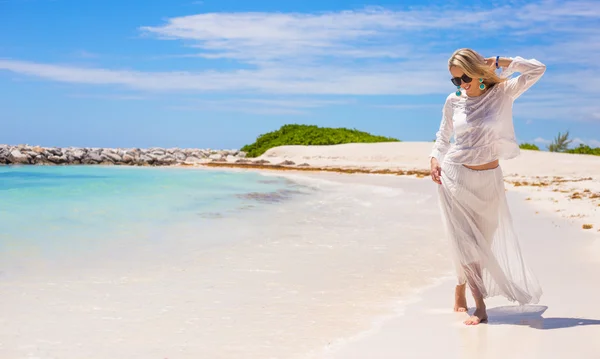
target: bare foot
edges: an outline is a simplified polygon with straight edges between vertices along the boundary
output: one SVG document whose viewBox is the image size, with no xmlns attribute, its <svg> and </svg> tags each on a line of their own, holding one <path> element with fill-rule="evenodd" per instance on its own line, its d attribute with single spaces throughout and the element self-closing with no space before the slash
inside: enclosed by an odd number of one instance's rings
<svg viewBox="0 0 600 359">
<path fill-rule="evenodd" d="M 468 318 L 464 323 L 464 324 L 469 325 L 476 325 L 482 323 L 487 323 L 488 319 L 488 317 L 485 308 L 481 309 L 476 309 L 476 310 L 473 315 Z"/>
<path fill-rule="evenodd" d="M 464 285 L 457 285 L 455 289 L 455 302 L 454 311 L 457 312 L 466 312 L 467 310 L 467 303 L 465 289 L 466 291 L 466 284 L 462 284 Z"/>
</svg>

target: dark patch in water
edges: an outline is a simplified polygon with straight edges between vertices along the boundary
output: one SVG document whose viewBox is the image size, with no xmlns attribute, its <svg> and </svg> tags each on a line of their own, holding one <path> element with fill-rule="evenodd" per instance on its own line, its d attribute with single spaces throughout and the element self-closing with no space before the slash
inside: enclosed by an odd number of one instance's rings
<svg viewBox="0 0 600 359">
<path fill-rule="evenodd" d="M 224 217 L 222 213 L 216 212 L 202 212 L 204 213 L 199 213 L 199 216 L 202 218 L 213 219 L 222 218 Z"/>
<path fill-rule="evenodd" d="M 274 179 L 262 179 L 264 180 L 260 180 L 256 181 L 259 183 L 266 184 L 276 184 L 280 183 L 280 180 Z"/>
<path fill-rule="evenodd" d="M 285 200 L 289 199 L 294 195 L 300 194 L 304 194 L 303 192 L 295 190 L 281 189 L 276 191 L 270 192 L 251 192 L 243 194 L 238 194 L 237 197 L 241 199 L 251 200 L 263 203 L 280 203 Z"/>
</svg>

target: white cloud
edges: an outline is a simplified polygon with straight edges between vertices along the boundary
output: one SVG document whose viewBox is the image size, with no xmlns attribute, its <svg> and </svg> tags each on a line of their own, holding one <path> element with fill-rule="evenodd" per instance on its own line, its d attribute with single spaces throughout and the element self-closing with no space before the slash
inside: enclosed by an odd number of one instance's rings
<svg viewBox="0 0 600 359">
<path fill-rule="evenodd" d="M 443 41 L 453 40 L 457 44 L 462 42 L 452 37 L 454 31 L 466 28 L 478 28 L 470 35 L 478 37 L 495 36 L 501 30 L 503 36 L 547 34 L 551 32 L 555 42 L 566 48 L 556 56 L 562 56 L 580 48 L 581 44 L 589 46 L 597 42 L 581 41 L 572 41 L 585 36 L 582 40 L 595 38 L 594 33 L 600 13 L 600 4 L 596 1 L 541 1 L 520 7 L 501 6 L 491 9 L 451 9 L 447 7 L 429 7 L 412 10 L 394 11 L 376 7 L 355 11 L 328 12 L 312 14 L 298 13 L 211 13 L 171 18 L 164 25 L 140 27 L 143 32 L 165 39 L 186 41 L 187 46 L 200 48 L 199 56 L 214 58 L 227 57 L 251 62 L 264 60 L 318 57 L 339 57 L 360 58 L 364 57 L 415 58 L 420 54 L 429 55 L 428 46 L 434 41 L 430 35 L 442 36 Z M 581 56 L 569 56 L 575 60 Z"/>
<path fill-rule="evenodd" d="M 600 34 L 597 24 L 600 17 L 600 2 L 596 1 L 541 1 L 521 6 L 516 0 L 491 9 L 436 7 L 423 7 L 397 11 L 381 8 L 319 13 L 208 13 L 170 18 L 163 24 L 139 27 L 140 31 L 149 37 L 179 42 L 190 51 L 176 56 L 207 58 L 209 67 L 199 71 L 143 71 L 81 67 L 14 60 L 0 60 L 0 69 L 60 82 L 115 86 L 144 91 L 254 93 L 290 95 L 406 95 L 443 94 L 452 92 L 445 63 L 451 49 L 462 46 L 464 29 L 477 29 L 470 36 L 491 43 L 499 37 L 513 39 L 510 54 L 538 58 L 551 65 L 546 74 L 530 95 L 518 100 L 518 115 L 528 120 L 552 118 L 586 121 L 600 119 L 600 106 L 597 102 L 600 79 L 600 42 L 596 41 Z M 234 68 L 215 70 L 210 68 L 211 61 L 219 62 L 224 59 L 233 60 Z M 481 50 L 493 55 L 500 51 L 491 44 Z M 531 46 L 526 40 L 535 39 L 539 45 Z"/>
<path fill-rule="evenodd" d="M 533 140 L 535 143 L 548 144 L 552 143 L 552 141 L 550 140 L 539 137 Z"/>
<path fill-rule="evenodd" d="M 0 60 L 0 68 L 18 73 L 64 82 L 105 85 L 120 85 L 140 90 L 159 91 L 229 91 L 275 93 L 284 94 L 334 94 L 341 95 L 412 94 L 443 93 L 445 86 L 439 83 L 439 73 L 423 70 L 412 71 L 407 69 L 399 71 L 389 65 L 373 67 L 366 67 L 359 73 L 350 69 L 331 67 L 279 68 L 275 67 L 252 70 L 239 70 L 224 72 L 211 71 L 197 72 L 147 72 L 114 70 L 43 64 L 19 61 Z M 403 80 L 410 76 L 417 76 L 420 80 L 419 86 L 406 87 Z"/>
</svg>

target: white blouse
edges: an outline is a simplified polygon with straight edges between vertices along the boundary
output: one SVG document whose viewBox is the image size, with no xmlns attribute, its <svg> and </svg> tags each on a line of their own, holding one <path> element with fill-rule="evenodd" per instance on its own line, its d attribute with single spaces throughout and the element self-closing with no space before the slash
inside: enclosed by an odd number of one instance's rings
<svg viewBox="0 0 600 359">
<path fill-rule="evenodd" d="M 516 71 L 521 74 L 496 85 L 480 96 L 474 97 L 468 97 L 463 89 L 460 97 L 453 93 L 447 97 L 443 110 L 443 114 L 439 130 L 430 157 L 434 157 L 441 163 L 446 162 L 455 164 L 478 165 L 489 163 L 501 159 L 510 159 L 519 155 L 520 149 L 515 137 L 512 115 L 512 108 L 514 100 L 540 79 L 546 69 L 545 65 L 534 59 L 527 60 L 520 57 L 515 57 L 507 68 L 499 76 L 507 77 Z M 478 82 L 474 78 L 473 85 L 478 87 Z M 451 136 L 454 135 L 454 142 L 450 143 Z"/>
</svg>

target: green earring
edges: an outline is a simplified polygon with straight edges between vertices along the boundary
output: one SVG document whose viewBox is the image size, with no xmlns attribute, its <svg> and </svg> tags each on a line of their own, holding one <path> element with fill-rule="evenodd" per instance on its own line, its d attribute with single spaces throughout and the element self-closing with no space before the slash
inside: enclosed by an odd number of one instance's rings
<svg viewBox="0 0 600 359">
<path fill-rule="evenodd" d="M 485 90 L 486 86 L 483 82 L 484 81 L 483 78 L 479 78 L 479 82 L 480 84 L 479 86 L 480 90 Z"/>
<path fill-rule="evenodd" d="M 456 96 L 461 96 L 460 86 L 457 86 L 457 91 L 455 92 Z"/>
</svg>

